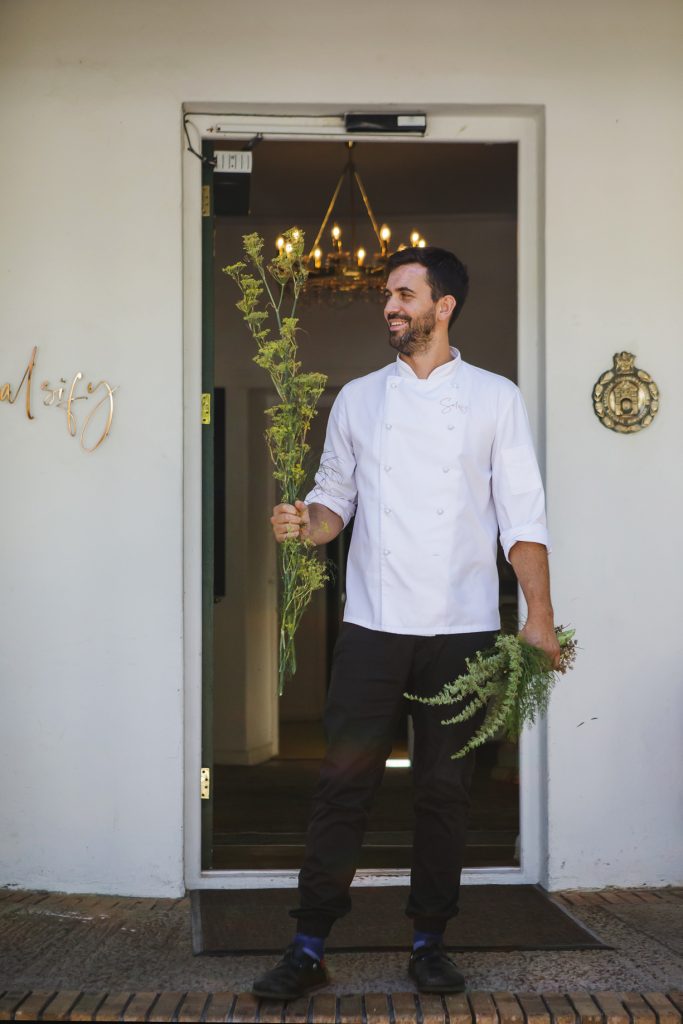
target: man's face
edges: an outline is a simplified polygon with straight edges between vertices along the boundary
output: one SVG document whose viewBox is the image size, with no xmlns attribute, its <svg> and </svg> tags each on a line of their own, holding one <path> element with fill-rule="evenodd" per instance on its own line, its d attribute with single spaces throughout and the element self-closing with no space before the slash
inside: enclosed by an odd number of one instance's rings
<svg viewBox="0 0 683 1024">
<path fill-rule="evenodd" d="M 401 354 L 410 355 L 426 351 L 430 346 L 436 321 L 435 303 L 426 276 L 426 268 L 416 263 L 401 266 L 392 271 L 388 277 L 386 286 L 384 316 L 389 328 L 389 344 Z"/>
</svg>

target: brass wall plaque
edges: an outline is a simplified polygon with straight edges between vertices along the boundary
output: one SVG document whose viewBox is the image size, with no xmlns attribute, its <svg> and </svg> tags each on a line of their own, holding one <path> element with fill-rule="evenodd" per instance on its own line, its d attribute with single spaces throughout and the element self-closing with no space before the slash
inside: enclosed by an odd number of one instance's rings
<svg viewBox="0 0 683 1024">
<path fill-rule="evenodd" d="M 593 389 L 593 406 L 596 414 L 605 427 L 621 433 L 636 432 L 650 425 L 659 408 L 659 390 L 649 374 L 635 366 L 635 355 L 627 352 L 614 354 L 612 369 L 602 374 Z"/>
</svg>

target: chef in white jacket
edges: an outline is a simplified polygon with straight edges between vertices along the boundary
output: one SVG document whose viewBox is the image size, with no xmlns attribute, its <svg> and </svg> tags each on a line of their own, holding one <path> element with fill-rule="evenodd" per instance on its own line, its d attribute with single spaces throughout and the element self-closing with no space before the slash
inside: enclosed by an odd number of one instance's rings
<svg viewBox="0 0 683 1024">
<path fill-rule="evenodd" d="M 467 270 L 453 253 L 432 247 L 400 249 L 389 260 L 384 315 L 396 360 L 382 369 L 350 382 L 339 392 L 330 414 L 324 450 L 312 490 L 294 505 L 276 505 L 271 520 L 276 541 L 298 535 L 316 544 L 328 543 L 356 516 L 347 567 L 345 617 L 335 650 L 325 718 L 327 749 L 309 823 L 306 854 L 299 878 L 300 906 L 292 911 L 299 928 L 281 963 L 255 982 L 255 993 L 276 998 L 292 998 L 328 981 L 323 956 L 324 940 L 336 919 L 350 910 L 349 889 L 357 864 L 369 808 L 381 779 L 406 690 L 431 696 L 464 671 L 466 657 L 491 645 L 500 626 L 496 558 L 498 539 L 521 584 L 529 612 L 522 636 L 559 662 L 550 595 L 544 494 L 522 396 L 515 383 L 463 361 L 458 350 L 449 344 L 449 330 L 462 309 L 469 287 Z M 408 970 L 422 992 L 462 991 L 466 982 L 442 946 L 446 922 L 457 913 L 474 755 L 455 760 L 449 756 L 466 742 L 480 723 L 480 717 L 445 729 L 440 709 L 413 702 L 415 822 L 411 884 L 406 911 L 415 926 Z"/>
</svg>

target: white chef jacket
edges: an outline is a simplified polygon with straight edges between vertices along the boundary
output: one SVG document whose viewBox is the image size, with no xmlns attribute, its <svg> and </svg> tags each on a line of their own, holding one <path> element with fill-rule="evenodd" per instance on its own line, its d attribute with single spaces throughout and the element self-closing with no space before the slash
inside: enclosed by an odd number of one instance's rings
<svg viewBox="0 0 683 1024">
<path fill-rule="evenodd" d="M 496 562 L 498 532 L 506 558 L 517 540 L 539 542 L 549 548 L 543 487 L 532 443 L 526 410 L 518 387 L 507 379 L 464 362 L 457 349 L 451 347 L 452 359 L 421 380 L 403 359 L 345 385 L 335 400 L 329 416 L 325 445 L 313 488 L 305 497 L 306 503 L 319 502 L 336 513 L 347 523 L 356 516 L 348 559 L 344 620 L 375 630 L 404 634 L 433 635 L 499 629 L 499 585 Z"/>
</svg>

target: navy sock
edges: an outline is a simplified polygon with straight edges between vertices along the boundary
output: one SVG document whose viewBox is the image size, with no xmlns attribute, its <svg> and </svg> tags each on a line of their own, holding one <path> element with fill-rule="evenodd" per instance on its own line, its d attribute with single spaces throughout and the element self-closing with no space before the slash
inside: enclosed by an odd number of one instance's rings
<svg viewBox="0 0 683 1024">
<path fill-rule="evenodd" d="M 319 961 L 323 961 L 325 939 L 321 937 L 308 935 L 304 933 L 296 932 L 294 939 L 295 945 L 300 946 L 305 953 L 311 957 Z"/>
<path fill-rule="evenodd" d="M 416 950 L 423 946 L 430 944 L 440 944 L 443 940 L 443 932 L 436 932 L 422 931 L 415 929 L 413 935 L 413 950 Z"/>
</svg>

